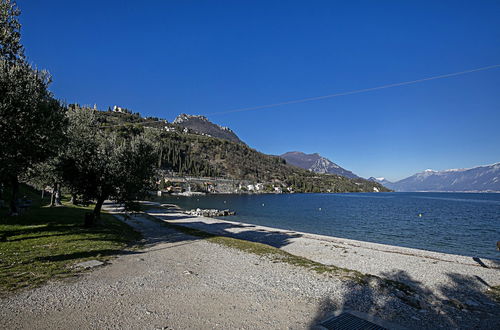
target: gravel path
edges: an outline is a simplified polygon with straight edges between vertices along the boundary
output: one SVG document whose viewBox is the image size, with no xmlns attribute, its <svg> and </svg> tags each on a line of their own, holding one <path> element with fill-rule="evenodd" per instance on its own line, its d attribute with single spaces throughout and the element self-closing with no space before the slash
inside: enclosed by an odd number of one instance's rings
<svg viewBox="0 0 500 330">
<path fill-rule="evenodd" d="M 461 309 L 452 304 L 417 307 L 410 306 L 400 292 L 388 291 L 375 285 L 360 286 L 355 283 L 315 272 L 215 244 L 180 233 L 138 214 L 126 222 L 143 233 L 146 239 L 146 247 L 140 251 L 130 251 L 116 258 L 108 265 L 96 269 L 72 280 L 53 282 L 36 289 L 19 293 L 0 300 L 0 324 L 7 329 L 94 329 L 109 328 L 132 329 L 206 329 L 213 328 L 236 329 L 309 329 L 336 310 L 348 309 L 366 313 L 408 328 L 479 328 L 490 329 L 500 327 L 499 307 L 485 296 L 475 297 L 476 306 L 466 306 Z"/>
</svg>

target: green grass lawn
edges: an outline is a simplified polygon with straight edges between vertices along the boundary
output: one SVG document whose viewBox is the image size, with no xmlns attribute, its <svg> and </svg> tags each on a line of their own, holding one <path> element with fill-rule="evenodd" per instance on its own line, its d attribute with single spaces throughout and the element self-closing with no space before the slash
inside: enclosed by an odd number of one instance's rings
<svg viewBox="0 0 500 330">
<path fill-rule="evenodd" d="M 93 228 L 83 228 L 84 215 L 90 208 L 72 206 L 67 203 L 61 207 L 44 207 L 44 203 L 36 192 L 26 187 L 22 187 L 21 196 L 25 195 L 33 200 L 33 205 L 24 214 L 14 217 L 7 217 L 5 209 L 0 210 L 0 236 L 6 236 L 6 242 L 0 242 L 0 295 L 4 295 L 9 292 L 17 289 L 37 286 L 51 279 L 72 276 L 78 271 L 70 267 L 79 262 L 91 259 L 95 259 L 103 261 L 107 260 L 113 255 L 120 254 L 124 248 L 133 244 L 140 239 L 141 235 L 130 227 L 108 214 L 102 214 L 102 224 Z"/>
</svg>

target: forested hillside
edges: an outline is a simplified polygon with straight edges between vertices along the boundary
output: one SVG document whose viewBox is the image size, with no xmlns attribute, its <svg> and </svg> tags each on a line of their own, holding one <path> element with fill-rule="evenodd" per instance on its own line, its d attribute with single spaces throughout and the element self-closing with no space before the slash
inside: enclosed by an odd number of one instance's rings
<svg viewBox="0 0 500 330">
<path fill-rule="evenodd" d="M 312 173 L 306 170 L 287 164 L 285 160 L 277 156 L 265 155 L 241 143 L 232 142 L 227 140 L 197 134 L 177 125 L 155 118 L 142 118 L 137 114 L 109 112 L 99 112 L 102 123 L 110 129 L 119 131 L 123 134 L 136 134 L 145 130 L 151 130 L 158 134 L 159 153 L 158 158 L 159 164 L 163 170 L 181 175 L 209 177 L 219 177 L 265 183 L 270 183 L 284 187 L 289 187 L 296 192 L 360 192 L 389 191 L 378 183 L 362 179 L 351 179 L 337 175 Z"/>
</svg>

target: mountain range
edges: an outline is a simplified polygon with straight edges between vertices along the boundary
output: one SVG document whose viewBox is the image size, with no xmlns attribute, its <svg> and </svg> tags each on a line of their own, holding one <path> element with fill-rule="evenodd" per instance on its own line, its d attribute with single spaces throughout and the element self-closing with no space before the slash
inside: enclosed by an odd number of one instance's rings
<svg viewBox="0 0 500 330">
<path fill-rule="evenodd" d="M 349 178 L 358 179 L 361 178 L 350 171 L 343 168 L 338 165 L 330 160 L 324 157 L 317 153 L 310 154 L 306 154 L 302 152 L 296 151 L 292 151 L 280 155 L 281 158 L 285 159 L 288 164 L 296 166 L 310 171 L 315 173 L 330 174 L 334 174 L 343 176 Z"/>
<path fill-rule="evenodd" d="M 220 187 L 239 181 L 239 185 L 231 191 L 240 193 L 250 189 L 248 185 L 261 185 L 262 191 L 271 192 L 279 191 L 284 192 L 383 192 L 389 190 L 378 183 L 360 178 L 350 178 L 340 175 L 315 173 L 286 163 L 286 160 L 278 156 L 264 154 L 248 146 L 230 129 L 210 122 L 206 117 L 181 114 L 171 123 L 164 119 L 153 117 L 142 118 L 139 113 L 107 110 L 98 112 L 99 121 L 108 126 L 117 127 L 121 134 L 135 134 L 146 129 L 157 136 L 159 151 L 158 163 L 160 167 L 159 172 L 166 177 L 173 176 L 207 177 L 225 180 L 217 183 Z"/>
<path fill-rule="evenodd" d="M 465 169 L 455 169 L 440 171 L 426 170 L 396 182 L 389 181 L 384 178 L 369 178 L 368 182 L 375 182 L 395 191 L 448 191 L 452 192 L 465 191 L 500 191 L 500 163 Z M 307 154 L 297 151 L 291 151 L 278 156 L 288 164 L 318 174 L 332 174 L 350 179 L 366 181 L 355 174 L 317 153 Z M 205 116 L 181 114 L 174 120 L 173 124 L 188 133 L 229 141 L 240 145 L 247 146 L 230 128 L 211 123 Z M 247 156 L 239 155 L 238 148 L 231 147 L 231 154 L 236 158 L 243 156 L 238 163 L 228 163 L 229 159 L 224 161 L 234 172 L 234 177 L 242 177 L 241 173 L 250 173 L 245 163 L 251 163 L 259 168 L 258 173 L 271 170 L 265 166 L 261 168 L 260 162 L 268 162 L 267 156 L 261 154 L 253 150 L 249 153 L 245 151 Z M 214 165 L 221 161 L 214 162 L 213 157 L 220 157 L 215 154 L 203 160 L 203 161 Z M 283 168 L 273 168 L 269 173 L 288 171 Z M 193 159 L 201 161 L 200 157 L 192 154 Z M 204 149 L 211 154 L 211 149 Z M 246 160 L 251 155 L 252 161 Z M 220 164 L 215 167 L 221 169 Z"/>
<path fill-rule="evenodd" d="M 480 166 L 464 169 L 453 169 L 440 171 L 428 170 L 415 174 L 407 178 L 394 182 L 387 181 L 383 178 L 369 178 L 368 180 L 380 183 L 386 187 L 396 191 L 443 191 L 456 192 L 469 191 L 473 192 L 480 191 L 500 191 L 500 162 L 495 164 Z"/>
<path fill-rule="evenodd" d="M 293 151 L 280 155 L 281 158 L 285 159 L 288 164 L 304 169 L 308 170 L 314 173 L 325 174 L 334 174 L 353 179 L 360 179 L 360 177 L 336 164 L 330 160 L 316 153 L 312 154 L 307 154 L 297 151 Z M 244 143 L 230 128 L 221 126 L 213 123 L 204 116 L 197 115 L 179 114 L 172 123 L 188 129 L 197 134 L 223 139 L 233 142 L 240 143 Z"/>
<path fill-rule="evenodd" d="M 367 179 L 374 182 L 377 182 L 387 187 L 390 185 L 394 184 L 394 183 L 388 180 L 383 177 L 375 178 L 376 177 L 371 177 Z"/>
</svg>

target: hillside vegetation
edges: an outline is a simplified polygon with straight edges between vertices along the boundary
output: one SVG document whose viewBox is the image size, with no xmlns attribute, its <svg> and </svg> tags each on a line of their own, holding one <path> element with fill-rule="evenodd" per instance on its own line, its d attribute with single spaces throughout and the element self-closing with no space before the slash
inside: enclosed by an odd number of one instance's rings
<svg viewBox="0 0 500 330">
<path fill-rule="evenodd" d="M 178 125 L 169 123 L 156 118 L 142 118 L 137 114 L 132 114 L 109 112 L 100 112 L 101 121 L 111 129 L 119 131 L 123 134 L 137 134 L 145 130 L 156 130 L 160 152 L 157 158 L 162 169 L 169 172 L 187 176 L 216 177 L 265 183 L 290 189 L 296 192 L 359 192 L 390 191 L 378 183 L 362 179 L 351 179 L 337 175 L 315 173 L 290 165 L 282 158 L 261 153 L 244 144 L 199 134 Z"/>
</svg>

